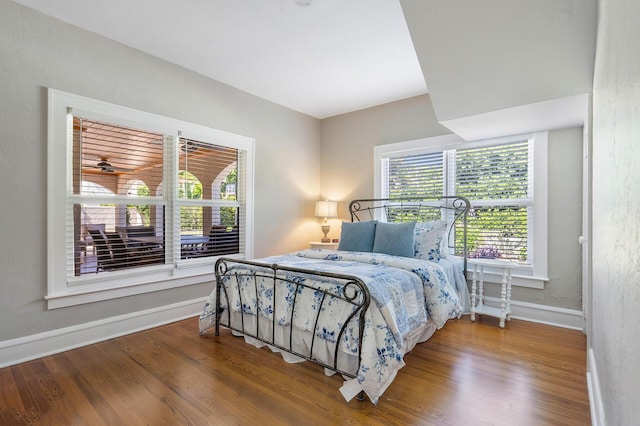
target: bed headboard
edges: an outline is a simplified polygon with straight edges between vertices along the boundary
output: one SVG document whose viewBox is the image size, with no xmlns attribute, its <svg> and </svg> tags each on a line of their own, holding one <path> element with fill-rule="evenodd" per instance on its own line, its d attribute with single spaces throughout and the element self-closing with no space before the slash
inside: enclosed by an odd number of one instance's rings
<svg viewBox="0 0 640 426">
<path fill-rule="evenodd" d="M 472 206 L 467 198 L 459 196 L 430 196 L 419 196 L 395 198 L 367 199 L 357 199 L 350 202 L 349 209 L 352 222 L 357 221 L 377 220 L 384 222 L 406 222 L 410 221 L 427 222 L 444 219 L 447 223 L 446 235 L 449 248 L 453 248 L 455 253 L 464 258 L 464 270 L 466 275 L 468 254 L 467 245 L 467 220 Z"/>
</svg>

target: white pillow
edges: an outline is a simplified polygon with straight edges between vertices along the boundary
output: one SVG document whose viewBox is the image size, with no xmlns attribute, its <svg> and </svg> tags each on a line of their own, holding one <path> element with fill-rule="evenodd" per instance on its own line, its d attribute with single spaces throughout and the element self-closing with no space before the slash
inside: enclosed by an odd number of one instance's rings
<svg viewBox="0 0 640 426">
<path fill-rule="evenodd" d="M 447 222 L 442 220 L 436 220 L 438 221 L 417 223 L 415 227 L 414 236 L 414 258 L 438 262 L 441 257 L 446 257 L 446 251 L 443 256 L 441 250 L 441 246 L 447 227 Z"/>
</svg>

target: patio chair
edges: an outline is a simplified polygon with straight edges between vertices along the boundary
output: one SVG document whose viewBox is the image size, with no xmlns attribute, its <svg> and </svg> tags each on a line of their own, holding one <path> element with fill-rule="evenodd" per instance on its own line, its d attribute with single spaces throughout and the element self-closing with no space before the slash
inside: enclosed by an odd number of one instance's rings
<svg viewBox="0 0 640 426">
<path fill-rule="evenodd" d="M 239 227 L 236 225 L 229 229 L 229 227 L 220 225 L 213 225 L 209 234 L 209 242 L 207 243 L 206 254 L 210 256 L 215 256 L 227 254 L 239 253 Z"/>
<path fill-rule="evenodd" d="M 95 224 L 91 223 L 81 225 L 81 237 L 80 244 L 86 256 L 86 251 L 88 246 L 92 246 L 92 254 L 96 255 L 96 248 L 94 244 L 93 245 L 93 240 L 90 234 L 89 230 L 100 230 L 105 231 L 106 224 L 102 223 Z"/>
<path fill-rule="evenodd" d="M 160 242 L 150 242 L 144 241 L 142 242 L 136 241 L 136 238 L 152 237 L 152 239 L 156 237 L 155 228 L 152 226 L 128 226 L 124 228 L 124 232 L 128 249 L 135 251 L 135 259 L 130 259 L 130 262 L 134 262 L 136 266 L 140 266 L 159 263 L 164 263 L 165 258 L 165 254 L 163 246 Z"/>
<path fill-rule="evenodd" d="M 136 251 L 129 248 L 118 232 L 106 232 L 104 234 L 111 252 L 112 269 L 130 266 L 130 262 L 136 255 Z"/>
<path fill-rule="evenodd" d="M 88 229 L 89 235 L 91 236 L 93 244 L 96 250 L 97 258 L 96 274 L 101 270 L 107 271 L 127 266 L 125 261 L 123 265 L 121 257 L 116 262 L 108 242 L 107 237 L 101 229 Z"/>
</svg>

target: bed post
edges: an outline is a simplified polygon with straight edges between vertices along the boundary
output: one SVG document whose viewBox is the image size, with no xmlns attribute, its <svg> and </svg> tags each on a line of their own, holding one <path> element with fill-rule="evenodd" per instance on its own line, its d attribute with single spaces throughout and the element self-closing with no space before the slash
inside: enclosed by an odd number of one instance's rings
<svg viewBox="0 0 640 426">
<path fill-rule="evenodd" d="M 221 303 L 221 291 L 223 287 L 222 280 L 227 271 L 227 266 L 223 259 L 221 258 L 216 261 L 215 267 L 216 275 L 216 296 L 215 319 L 215 336 L 219 336 L 220 320 L 222 313 L 223 309 Z"/>
</svg>

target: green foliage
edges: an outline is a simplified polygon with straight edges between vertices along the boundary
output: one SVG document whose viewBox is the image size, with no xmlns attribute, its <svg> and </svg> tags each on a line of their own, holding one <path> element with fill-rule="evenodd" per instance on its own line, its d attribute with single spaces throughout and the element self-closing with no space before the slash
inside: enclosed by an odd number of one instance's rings
<svg viewBox="0 0 640 426">
<path fill-rule="evenodd" d="M 443 194 L 443 152 L 422 154 L 404 157 L 393 158 L 389 159 L 389 176 L 391 176 L 388 183 L 389 187 L 389 196 L 392 198 L 417 196 L 427 194 Z"/>
<path fill-rule="evenodd" d="M 221 225 L 227 226 L 228 227 L 233 226 L 237 224 L 237 213 L 238 209 L 235 207 L 221 207 L 220 210 L 221 221 Z"/>
<path fill-rule="evenodd" d="M 193 206 L 181 206 L 180 210 L 181 224 L 181 231 L 191 232 L 198 231 L 202 231 L 203 227 L 203 215 L 201 207 Z"/>
<path fill-rule="evenodd" d="M 467 249 L 471 256 L 490 251 L 500 258 L 521 261 L 527 261 L 527 208 L 518 206 L 503 206 L 505 207 L 476 208 L 468 219 L 467 238 Z M 462 224 L 458 224 L 456 228 L 456 247 L 462 247 L 463 237 Z"/>
<path fill-rule="evenodd" d="M 228 227 L 233 226 L 238 224 L 238 208 L 234 207 L 220 207 L 221 224 Z M 224 181 L 221 185 L 221 192 L 226 193 L 227 185 L 230 184 L 237 184 L 237 169 L 233 169 L 227 176 Z M 232 200 L 236 199 L 236 195 L 228 195 L 226 199 Z"/>
<path fill-rule="evenodd" d="M 464 196 L 474 201 L 475 208 L 474 215 L 469 219 L 468 236 L 468 249 L 472 256 L 487 256 L 522 261 L 526 261 L 527 251 L 527 226 L 528 216 L 526 207 L 512 206 L 479 207 L 483 200 L 520 199 L 528 197 L 528 175 L 527 142 L 522 142 L 502 147 L 488 147 L 456 151 L 456 194 Z"/>
<path fill-rule="evenodd" d="M 224 181 L 225 182 L 222 182 L 220 190 L 223 194 L 227 192 L 226 190 L 227 184 L 237 184 L 237 168 L 231 171 L 227 176 Z"/>
<path fill-rule="evenodd" d="M 456 194 L 475 200 L 515 199 L 527 197 L 528 185 L 528 162 L 526 153 L 527 142 L 509 145 L 509 149 L 498 149 L 494 147 L 460 150 L 456 151 Z"/>
<path fill-rule="evenodd" d="M 179 171 L 178 188 L 178 195 L 179 199 L 202 199 L 203 193 L 202 183 L 191 173 L 187 171 Z M 201 231 L 203 227 L 203 212 L 201 207 L 189 206 L 182 206 L 180 210 L 181 226 L 181 230 L 188 232 Z"/>
<path fill-rule="evenodd" d="M 455 150 L 455 189 L 455 194 L 469 198 L 475 208 L 474 214 L 469 218 L 467 240 L 469 253 L 490 253 L 499 257 L 522 261 L 527 261 L 527 236 L 528 216 L 527 207 L 502 205 L 487 207 L 482 206 L 484 200 L 522 199 L 528 197 L 528 141 L 524 141 L 507 145 Z M 441 152 L 389 158 L 389 197 L 408 197 L 444 193 L 445 184 L 444 163 L 445 158 Z M 422 219 L 417 213 L 406 211 L 395 213 L 393 221 Z M 455 235 L 456 252 L 461 253 L 463 236 L 461 224 L 457 225 Z"/>
<path fill-rule="evenodd" d="M 150 205 L 138 205 L 128 204 L 126 210 L 126 222 L 127 226 L 131 226 L 131 216 L 133 211 L 137 211 L 141 218 L 144 226 L 149 226 L 151 222 L 150 219 Z M 137 185 L 137 197 L 146 197 L 150 196 L 150 192 L 149 188 L 145 185 Z"/>
<path fill-rule="evenodd" d="M 191 173 L 187 171 L 181 171 L 179 174 L 178 195 L 180 199 L 202 199 L 203 191 L 202 185 L 200 181 Z"/>
<path fill-rule="evenodd" d="M 179 175 L 179 183 L 178 194 L 180 199 L 203 199 L 203 188 L 198 179 L 189 172 L 183 171 Z M 201 232 L 203 228 L 203 210 L 201 207 L 189 206 L 183 206 L 180 211 L 181 221 L 181 230 L 184 232 Z M 233 226 L 237 224 L 237 213 L 238 209 L 235 207 L 220 207 L 220 219 L 221 225 L 229 226 Z M 226 184 L 235 184 L 237 181 L 237 172 L 235 168 L 227 176 L 221 186 L 221 192 L 225 192 Z M 234 195 L 226 199 L 235 199 Z"/>
</svg>

